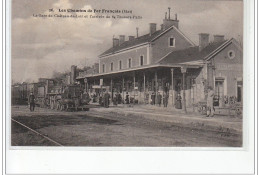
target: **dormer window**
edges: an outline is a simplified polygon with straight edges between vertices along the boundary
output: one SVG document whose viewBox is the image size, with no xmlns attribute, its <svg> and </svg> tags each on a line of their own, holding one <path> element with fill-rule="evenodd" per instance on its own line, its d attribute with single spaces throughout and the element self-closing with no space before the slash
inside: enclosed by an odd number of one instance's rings
<svg viewBox="0 0 260 175">
<path fill-rule="evenodd" d="M 170 37 L 169 40 L 169 47 L 175 47 L 175 38 L 174 37 Z"/>
</svg>

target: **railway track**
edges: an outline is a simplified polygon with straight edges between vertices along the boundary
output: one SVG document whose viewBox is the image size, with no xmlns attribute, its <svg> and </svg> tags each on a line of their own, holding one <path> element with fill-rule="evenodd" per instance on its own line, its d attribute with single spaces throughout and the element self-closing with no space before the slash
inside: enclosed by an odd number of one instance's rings
<svg viewBox="0 0 260 175">
<path fill-rule="evenodd" d="M 55 145 L 62 146 L 63 146 L 63 145 L 52 139 L 40 133 L 33 129 L 18 121 L 14 119 L 11 119 L 12 121 L 18 124 L 32 132 L 38 135 L 51 142 L 55 144 Z"/>
</svg>

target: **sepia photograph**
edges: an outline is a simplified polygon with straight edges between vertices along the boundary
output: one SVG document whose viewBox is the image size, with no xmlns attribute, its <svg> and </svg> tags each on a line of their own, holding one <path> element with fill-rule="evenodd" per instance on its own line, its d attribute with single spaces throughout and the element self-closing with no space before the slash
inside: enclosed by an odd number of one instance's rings
<svg viewBox="0 0 260 175">
<path fill-rule="evenodd" d="M 11 59 L 10 72 L 11 76 L 10 94 L 11 104 L 10 129 L 10 146 L 15 148 L 34 147 L 193 147 L 242 148 L 244 144 L 243 87 L 243 63 L 250 58 L 243 58 L 244 52 L 243 41 L 243 1 L 185 0 L 82 0 L 12 0 L 10 22 Z"/>
</svg>

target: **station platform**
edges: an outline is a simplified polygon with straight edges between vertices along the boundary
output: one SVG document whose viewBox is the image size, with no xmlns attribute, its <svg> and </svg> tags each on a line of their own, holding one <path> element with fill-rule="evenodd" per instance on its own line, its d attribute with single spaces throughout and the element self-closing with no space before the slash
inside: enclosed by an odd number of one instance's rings
<svg viewBox="0 0 260 175">
<path fill-rule="evenodd" d="M 166 109 L 162 106 L 160 107 L 156 105 L 152 105 L 148 104 L 147 105 L 137 104 L 135 105 L 121 104 L 118 105 L 110 105 L 109 108 L 92 108 L 91 111 L 110 113 L 118 113 L 124 115 L 136 115 L 150 119 L 159 121 L 170 122 L 177 124 L 184 125 L 193 125 L 198 128 L 203 127 L 209 127 L 215 130 L 221 130 L 219 131 L 226 130 L 230 131 L 233 133 L 237 133 L 242 134 L 243 117 L 234 115 L 221 115 L 217 114 L 212 117 L 206 117 L 206 115 L 202 115 L 197 112 L 193 112 L 193 108 L 187 108 L 187 114 L 181 109 L 176 109 L 169 105 Z"/>
</svg>

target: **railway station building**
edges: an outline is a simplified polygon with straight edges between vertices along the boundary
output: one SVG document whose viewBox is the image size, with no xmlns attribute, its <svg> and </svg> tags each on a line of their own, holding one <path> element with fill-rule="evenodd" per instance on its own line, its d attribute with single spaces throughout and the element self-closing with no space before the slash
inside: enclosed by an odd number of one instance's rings
<svg viewBox="0 0 260 175">
<path fill-rule="evenodd" d="M 104 52 L 99 57 L 99 72 L 94 74 L 89 74 L 78 76 L 77 79 L 81 84 L 87 84 L 88 89 L 92 90 L 96 87 L 106 87 L 112 96 L 116 92 L 120 92 L 124 98 L 127 93 L 141 104 L 150 103 L 151 95 L 153 92 L 157 96 L 158 93 L 163 94 L 164 91 L 169 94 L 169 107 L 174 107 L 176 104 L 176 97 L 181 96 L 182 109 L 186 110 L 186 107 L 191 107 L 195 104 L 206 99 L 209 85 L 214 89 L 219 101 L 218 106 L 223 105 L 224 98 L 233 96 L 238 101 L 242 102 L 243 82 L 243 54 L 241 45 L 233 38 L 226 40 L 223 35 L 214 35 L 214 40 L 210 42 L 210 35 L 206 33 L 202 33 L 198 34 L 199 45 L 195 45 L 179 28 L 179 21 L 176 14 L 175 19 L 171 19 L 169 14 L 169 17 L 165 17 L 159 31 L 155 23 L 149 23 L 149 33 L 142 36 L 129 36 L 127 41 L 125 35 L 119 35 L 119 38 L 112 38 L 112 47 Z"/>
</svg>

